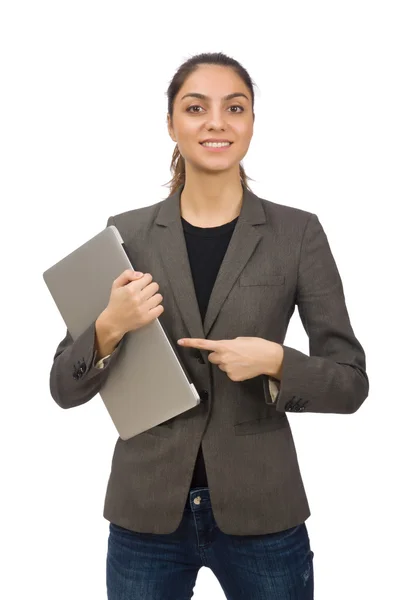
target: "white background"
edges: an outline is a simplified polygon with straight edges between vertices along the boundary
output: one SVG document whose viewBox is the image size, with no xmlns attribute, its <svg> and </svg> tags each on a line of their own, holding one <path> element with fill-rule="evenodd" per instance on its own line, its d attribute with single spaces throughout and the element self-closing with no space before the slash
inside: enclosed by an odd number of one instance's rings
<svg viewBox="0 0 397 600">
<path fill-rule="evenodd" d="M 257 196 L 317 213 L 325 229 L 341 274 L 352 325 L 366 352 L 371 394 L 356 415 L 289 415 L 312 513 L 307 525 L 314 555 L 316 600 L 395 599 L 396 473 L 395 297 L 396 107 L 396 20 L 392 14 L 393 2 L 229 2 L 132 3 L 81 0 L 24 2 L 12 0 L 3 2 L 0 17 L 1 71 L 1 182 L 2 330 L 1 507 L 2 571 L 0 596 L 8 600 L 31 598 L 66 600 L 105 600 L 105 564 L 109 523 L 101 516 L 116 432 L 99 397 L 76 409 L 62 411 L 49 394 L 49 375 L 55 350 L 66 329 L 42 278 L 42 272 L 105 227 L 108 216 L 158 202 L 168 195 L 169 166 L 174 145 L 166 130 L 166 88 L 179 64 L 196 53 L 222 51 L 242 62 L 256 84 L 254 137 L 243 163 Z M 225 595 L 211 570 L 200 569 L 193 598 L 221 600 Z M 308 352 L 308 342 L 296 310 L 284 343 Z"/>
</svg>

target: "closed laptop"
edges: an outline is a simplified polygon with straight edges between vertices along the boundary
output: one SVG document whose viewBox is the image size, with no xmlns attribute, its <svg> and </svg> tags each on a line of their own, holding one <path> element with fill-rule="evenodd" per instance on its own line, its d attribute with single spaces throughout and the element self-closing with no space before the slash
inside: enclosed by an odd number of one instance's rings
<svg viewBox="0 0 397 600">
<path fill-rule="evenodd" d="M 126 440 L 198 405 L 202 401 L 176 351 L 160 321 L 156 319 L 147 325 L 125 334 L 119 355 L 112 365 L 108 377 L 99 393 L 121 438 Z M 133 268 L 126 252 L 123 240 L 117 228 L 110 225 L 43 273 L 44 280 L 63 319 L 73 339 L 82 334 L 107 306 L 113 282 L 124 270 Z"/>
</svg>

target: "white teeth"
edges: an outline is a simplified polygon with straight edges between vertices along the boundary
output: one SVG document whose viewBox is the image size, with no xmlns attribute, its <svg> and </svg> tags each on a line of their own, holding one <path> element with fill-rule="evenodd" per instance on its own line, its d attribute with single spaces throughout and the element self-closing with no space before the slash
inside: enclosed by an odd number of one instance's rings
<svg viewBox="0 0 397 600">
<path fill-rule="evenodd" d="M 230 144 L 230 142 L 223 142 L 215 143 L 206 142 L 202 143 L 203 146 L 214 147 L 218 147 L 229 146 Z"/>
</svg>

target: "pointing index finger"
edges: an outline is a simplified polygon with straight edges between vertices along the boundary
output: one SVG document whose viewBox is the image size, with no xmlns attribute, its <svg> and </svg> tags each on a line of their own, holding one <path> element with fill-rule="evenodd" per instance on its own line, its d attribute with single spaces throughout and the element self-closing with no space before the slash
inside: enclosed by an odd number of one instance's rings
<svg viewBox="0 0 397 600">
<path fill-rule="evenodd" d="M 198 338 L 183 338 L 179 340 L 178 339 L 178 343 L 184 346 L 194 347 L 199 349 L 208 350 L 216 350 L 217 342 L 213 340 L 202 339 Z"/>
</svg>

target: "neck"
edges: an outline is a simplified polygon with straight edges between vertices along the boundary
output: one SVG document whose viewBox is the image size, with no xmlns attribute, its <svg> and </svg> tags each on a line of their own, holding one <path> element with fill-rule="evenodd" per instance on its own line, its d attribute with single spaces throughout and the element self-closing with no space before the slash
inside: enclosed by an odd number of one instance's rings
<svg viewBox="0 0 397 600">
<path fill-rule="evenodd" d="M 187 172 L 184 187 L 181 194 L 180 205 L 181 216 L 190 223 L 203 227 L 208 227 L 220 225 L 231 221 L 239 215 L 241 209 L 243 197 L 243 189 L 238 172 L 236 176 L 231 177 L 230 173 L 222 173 L 208 174 Z"/>
</svg>

